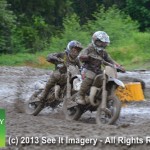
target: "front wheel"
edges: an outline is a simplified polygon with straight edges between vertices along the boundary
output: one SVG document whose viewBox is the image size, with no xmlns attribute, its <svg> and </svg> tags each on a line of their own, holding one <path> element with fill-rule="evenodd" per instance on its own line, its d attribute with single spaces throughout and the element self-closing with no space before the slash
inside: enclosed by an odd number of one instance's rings
<svg viewBox="0 0 150 150">
<path fill-rule="evenodd" d="M 30 98 L 29 101 L 26 102 L 25 106 L 25 110 L 27 114 L 34 115 L 34 116 L 38 115 L 43 108 L 43 104 L 39 101 L 37 97 L 38 97 L 38 95 L 43 91 L 37 91 L 39 92 L 35 92 Z"/>
<path fill-rule="evenodd" d="M 78 105 L 68 108 L 67 109 L 66 114 L 65 115 L 67 120 L 78 120 L 81 116 L 83 113 L 83 112 L 79 106 L 80 105 Z"/>
<path fill-rule="evenodd" d="M 64 99 L 63 106 L 63 111 L 65 115 L 65 118 L 68 120 L 78 120 L 81 116 L 83 113 L 83 109 L 79 106 L 81 105 L 75 104 L 77 103 L 72 101 L 74 101 L 76 96 L 78 95 L 76 94 L 74 94 L 71 99 L 71 100 L 66 98 Z"/>
<path fill-rule="evenodd" d="M 101 105 L 98 107 L 96 117 L 96 121 L 98 125 L 107 124 L 114 124 L 117 120 L 119 117 L 121 109 L 121 103 L 119 99 L 114 95 L 115 96 L 112 96 L 108 97 L 107 102 L 107 111 L 105 111 L 101 109 Z"/>
</svg>

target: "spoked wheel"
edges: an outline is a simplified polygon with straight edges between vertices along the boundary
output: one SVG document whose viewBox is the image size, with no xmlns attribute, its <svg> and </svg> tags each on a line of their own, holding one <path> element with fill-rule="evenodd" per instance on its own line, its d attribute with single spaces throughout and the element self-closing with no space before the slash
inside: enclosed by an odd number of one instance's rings
<svg viewBox="0 0 150 150">
<path fill-rule="evenodd" d="M 79 106 L 75 101 L 75 99 L 77 95 L 77 93 L 75 94 L 69 99 L 65 98 L 63 102 L 63 111 L 65 115 L 65 118 L 68 120 L 78 120 L 81 116 L 83 114 L 83 110 L 81 106 L 80 108 L 80 104 Z"/>
<path fill-rule="evenodd" d="M 65 115 L 67 120 L 78 120 L 81 116 L 83 113 L 83 112 L 79 106 L 80 105 L 75 105 L 77 106 L 73 106 L 69 108 L 68 107 Z"/>
<path fill-rule="evenodd" d="M 43 108 L 43 104 L 39 101 L 32 102 L 28 101 L 26 104 L 25 109 L 27 114 L 34 115 L 34 116 L 38 115 Z"/>
<path fill-rule="evenodd" d="M 110 96 L 109 98 L 108 96 L 107 104 L 107 108 L 106 110 L 102 110 L 100 105 L 97 110 L 96 121 L 98 125 L 107 124 L 114 124 L 117 120 L 120 114 L 121 107 L 121 103 L 117 97 L 115 96 Z"/>
<path fill-rule="evenodd" d="M 39 92 L 34 93 L 29 100 L 29 101 L 26 102 L 25 106 L 25 110 L 27 114 L 34 115 L 34 116 L 38 115 L 43 108 L 44 106 L 44 104 L 43 104 L 39 101 L 37 97 L 42 91 L 37 91 Z"/>
</svg>

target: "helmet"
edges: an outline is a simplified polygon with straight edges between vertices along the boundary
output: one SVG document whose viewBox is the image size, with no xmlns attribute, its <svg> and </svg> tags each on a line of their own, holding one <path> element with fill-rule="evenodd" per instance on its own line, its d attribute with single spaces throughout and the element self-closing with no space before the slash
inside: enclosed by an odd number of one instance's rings
<svg viewBox="0 0 150 150">
<path fill-rule="evenodd" d="M 67 46 L 66 50 L 65 50 L 68 55 L 72 57 L 76 57 L 76 55 L 77 55 L 79 54 L 74 54 L 74 50 L 73 52 L 74 49 L 72 48 L 76 48 L 78 53 L 83 49 L 83 48 L 80 42 L 73 40 L 74 41 L 70 41 Z"/>
<path fill-rule="evenodd" d="M 103 50 L 110 42 L 109 37 L 106 32 L 102 31 L 98 31 L 94 33 L 92 37 L 92 43 L 94 47 L 97 51 Z M 96 43 L 99 41 L 104 43 L 100 45 Z"/>
<path fill-rule="evenodd" d="M 80 42 L 73 40 L 74 41 L 70 41 L 67 46 L 66 51 L 68 54 L 71 52 L 72 48 L 76 48 L 75 47 L 79 49 L 81 51 L 83 48 Z"/>
</svg>

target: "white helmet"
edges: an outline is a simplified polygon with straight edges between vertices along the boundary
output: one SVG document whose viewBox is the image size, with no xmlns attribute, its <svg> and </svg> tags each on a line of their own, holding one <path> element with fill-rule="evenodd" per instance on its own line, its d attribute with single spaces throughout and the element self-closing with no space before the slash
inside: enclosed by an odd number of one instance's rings
<svg viewBox="0 0 150 150">
<path fill-rule="evenodd" d="M 94 33 L 92 37 L 92 43 L 94 47 L 97 51 L 103 50 L 105 47 L 104 46 L 100 46 L 96 44 L 96 41 L 100 41 L 106 43 L 106 47 L 110 42 L 109 37 L 106 32 L 102 31 L 98 31 Z"/>
</svg>

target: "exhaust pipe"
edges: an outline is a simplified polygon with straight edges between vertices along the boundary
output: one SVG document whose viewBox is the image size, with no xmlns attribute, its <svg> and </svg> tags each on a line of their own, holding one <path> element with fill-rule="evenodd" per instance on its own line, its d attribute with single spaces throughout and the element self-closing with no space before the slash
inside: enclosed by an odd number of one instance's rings
<svg viewBox="0 0 150 150">
<path fill-rule="evenodd" d="M 92 86 L 90 90 L 90 92 L 89 99 L 92 106 L 98 106 L 100 103 L 98 100 L 94 99 L 97 91 L 98 91 L 98 88 L 94 86 Z"/>
<path fill-rule="evenodd" d="M 58 100 L 59 100 L 60 87 L 59 85 L 55 85 L 55 99 Z"/>
</svg>

